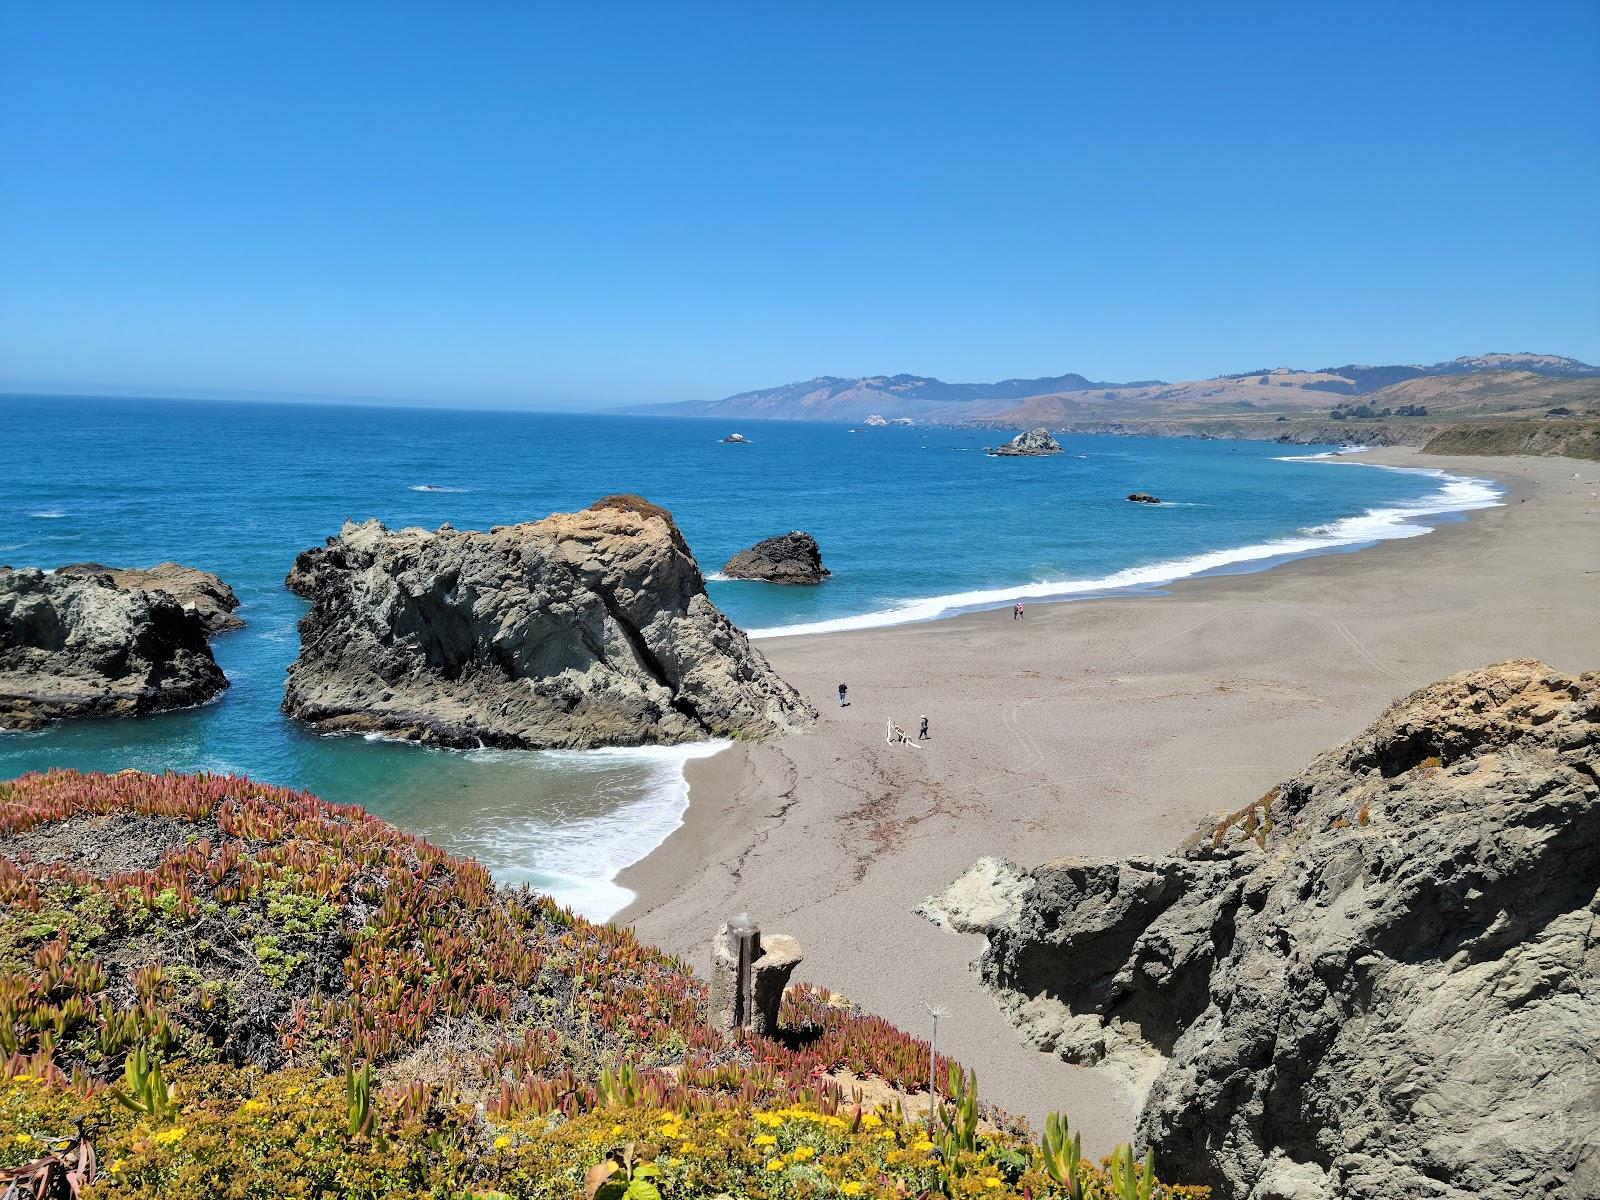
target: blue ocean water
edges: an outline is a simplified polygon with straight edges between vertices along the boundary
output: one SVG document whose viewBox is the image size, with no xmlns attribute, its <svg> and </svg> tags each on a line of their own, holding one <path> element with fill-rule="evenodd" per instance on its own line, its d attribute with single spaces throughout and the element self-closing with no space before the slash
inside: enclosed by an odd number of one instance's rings
<svg viewBox="0 0 1600 1200">
<path fill-rule="evenodd" d="M 739 624 L 761 636 L 923 619 L 970 608 L 1093 593 L 1422 533 L 1436 516 L 1494 503 L 1495 490 L 1482 481 L 1311 458 L 1333 449 L 1174 439 L 1063 437 L 1066 454 L 1044 459 L 998 459 L 982 451 L 1002 436 L 991 431 L 768 422 L 739 427 L 749 444 L 722 444 L 728 423 L 656 418 L 213 402 L 0 397 L 0 564 L 47 567 L 83 560 L 141 566 L 172 559 L 216 572 L 241 595 L 247 629 L 217 638 L 213 648 L 233 685 L 220 701 L 200 709 L 134 721 L 62 724 L 41 733 L 0 735 L 0 778 L 50 766 L 235 771 L 365 806 L 452 849 L 477 856 L 503 877 L 529 880 L 596 916 L 610 915 L 628 896 L 610 880 L 674 829 L 686 802 L 681 760 L 709 748 L 534 754 L 438 751 L 355 738 L 312 738 L 277 712 L 304 605 L 281 586 L 296 553 L 337 531 L 343 519 L 377 517 L 389 524 L 485 528 L 581 507 L 607 492 L 634 491 L 670 508 L 708 575 L 710 595 Z M 755 539 L 799 528 L 817 536 L 834 577 L 814 590 L 717 579 L 714 568 Z M 1127 503 L 1132 490 L 1162 496 L 1160 507 Z"/>
</svg>

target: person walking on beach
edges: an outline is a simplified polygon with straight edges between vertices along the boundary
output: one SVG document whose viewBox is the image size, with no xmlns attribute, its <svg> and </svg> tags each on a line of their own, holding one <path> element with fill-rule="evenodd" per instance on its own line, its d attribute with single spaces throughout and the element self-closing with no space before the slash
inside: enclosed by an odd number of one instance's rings
<svg viewBox="0 0 1600 1200">
<path fill-rule="evenodd" d="M 1014 603 L 1013 608 L 1013 621 L 1017 620 L 1021 618 L 1022 607 L 1020 603 Z"/>
<path fill-rule="evenodd" d="M 838 692 L 840 707 L 846 707 L 848 703 L 847 698 L 847 693 L 848 689 L 846 684 L 842 682 L 838 686 Z"/>
<path fill-rule="evenodd" d="M 925 740 L 929 738 L 929 718 L 924 714 L 920 719 L 920 724 L 918 740 Z"/>
</svg>

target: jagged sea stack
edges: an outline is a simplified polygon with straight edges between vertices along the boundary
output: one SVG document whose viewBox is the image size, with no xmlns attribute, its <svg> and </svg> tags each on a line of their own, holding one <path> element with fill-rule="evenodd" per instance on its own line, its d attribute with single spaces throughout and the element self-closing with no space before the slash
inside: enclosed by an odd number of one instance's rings
<svg viewBox="0 0 1600 1200">
<path fill-rule="evenodd" d="M 1600 1196 L 1600 936 L 1600 672 L 1569 676 L 1530 660 L 1462 672 L 1398 701 L 1372 726 L 1238 812 L 1209 824 L 1172 854 L 1117 861 L 1066 859 L 1027 870 L 988 859 L 921 910 L 946 926 L 987 935 L 980 974 L 1030 1042 L 1081 1064 L 1107 1063 L 1148 1091 L 1137 1129 L 1166 1175 L 1212 1186 L 1217 1200 L 1393 1200 L 1397 1197 L 1508 1199 Z"/>
<path fill-rule="evenodd" d="M 1046 428 L 1041 427 L 1018 435 L 1009 442 L 990 451 L 993 456 L 1011 457 L 1018 456 L 1044 456 L 1062 453 L 1062 448 Z"/>
<path fill-rule="evenodd" d="M 289 672 L 283 711 L 323 732 L 366 731 L 456 747 L 567 748 L 683 742 L 722 736 L 765 736 L 808 721 L 816 714 L 706 596 L 700 571 L 669 512 L 636 496 L 607 497 L 583 511 L 486 531 L 388 529 L 376 521 L 346 524 L 338 536 L 298 557 L 287 586 L 313 603 L 300 627 L 301 653 Z"/>
<path fill-rule="evenodd" d="M 229 685 L 211 654 L 204 619 L 165 591 L 119 586 L 109 574 L 47 574 L 39 570 L 0 568 L 0 729 L 35 729 L 56 718 L 128 717 L 203 704 Z"/>
<path fill-rule="evenodd" d="M 768 538 L 737 554 L 724 565 L 723 573 L 732 578 L 754 580 L 793 585 L 816 585 L 832 573 L 823 565 L 820 549 L 814 537 L 801 531 L 792 532 Z"/>
</svg>

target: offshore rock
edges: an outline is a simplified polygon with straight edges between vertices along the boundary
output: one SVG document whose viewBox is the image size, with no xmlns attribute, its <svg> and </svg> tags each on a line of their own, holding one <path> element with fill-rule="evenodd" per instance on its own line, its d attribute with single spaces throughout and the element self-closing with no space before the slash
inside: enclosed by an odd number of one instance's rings
<svg viewBox="0 0 1600 1200">
<path fill-rule="evenodd" d="M 798 530 L 766 539 L 737 554 L 725 564 L 722 572 L 732 578 L 758 580 L 781 584 L 816 585 L 832 573 L 823 565 L 819 545 L 813 536 Z"/>
<path fill-rule="evenodd" d="M 0 568 L 0 729 L 33 730 L 54 719 L 84 717 L 126 717 L 197 705 L 210 699 L 229 686 L 209 649 L 204 619 L 165 591 L 118 586 L 108 574 L 47 574 L 39 570 Z"/>
<path fill-rule="evenodd" d="M 283 709 L 321 732 L 377 732 L 401 738 L 457 747 L 580 748 L 769 735 L 810 720 L 816 714 L 706 596 L 700 571 L 669 513 L 637 496 L 607 497 L 584 511 L 484 531 L 389 529 L 376 521 L 345 524 L 339 536 L 298 556 L 286 584 L 313 604 L 300 625 L 301 653 L 289 671 Z"/>
<path fill-rule="evenodd" d="M 107 567 L 97 563 L 81 563 L 65 565 L 57 569 L 56 575 L 105 575 L 119 588 L 164 592 L 176 598 L 184 608 L 194 612 L 200 617 L 208 635 L 244 628 L 245 622 L 234 613 L 241 603 L 231 587 L 214 574 L 172 562 L 164 562 L 148 569 Z"/>
<path fill-rule="evenodd" d="M 1149 1082 L 1137 1132 L 1170 1176 L 1213 1186 L 1218 1200 L 1584 1197 L 1600 1196 L 1600 936 L 1600 673 L 1567 676 L 1531 660 L 1463 672 L 1399 700 L 1368 729 L 1240 811 L 1209 825 L 1171 855 L 1122 861 L 1060 860 L 1028 871 L 984 862 L 930 907 L 975 915 L 962 926 L 988 936 L 978 971 L 1029 1040 L 1074 1062 L 1111 1064 L 1133 1083 Z M 984 902 L 986 879 L 1003 893 Z"/>
<path fill-rule="evenodd" d="M 1038 456 L 1058 454 L 1062 452 L 1062 448 L 1046 428 L 1040 427 L 1018 435 L 1009 442 L 990 451 L 993 456 Z"/>
<path fill-rule="evenodd" d="M 1135 492 L 1127 495 L 1126 499 L 1130 502 L 1154 505 L 1158 505 L 1162 503 L 1160 499 L 1152 494 L 1143 492 Z"/>
</svg>

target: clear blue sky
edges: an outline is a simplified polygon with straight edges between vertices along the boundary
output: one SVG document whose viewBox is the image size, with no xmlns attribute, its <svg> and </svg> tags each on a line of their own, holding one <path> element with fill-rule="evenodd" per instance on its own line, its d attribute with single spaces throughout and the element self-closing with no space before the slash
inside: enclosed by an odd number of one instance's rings
<svg viewBox="0 0 1600 1200">
<path fill-rule="evenodd" d="M 1076 370 L 1098 378 L 1192 377 L 1263 366 L 1434 360 L 1464 353 L 1526 349 L 1600 359 L 1600 4 L 726 4 L 77 3 L 0 0 L 0 386 L 163 391 L 249 390 L 541 405 L 705 398 L 823 373 L 920 372 L 960 381 Z"/>
</svg>

